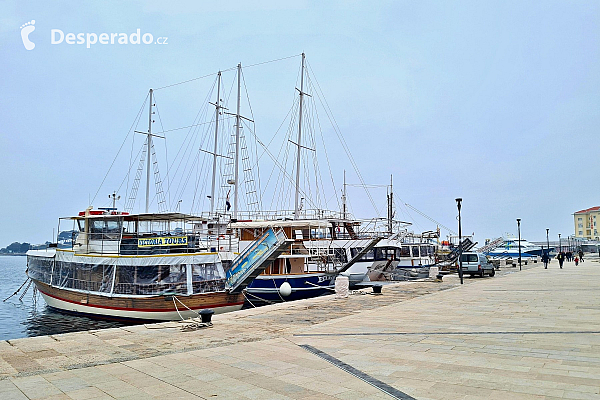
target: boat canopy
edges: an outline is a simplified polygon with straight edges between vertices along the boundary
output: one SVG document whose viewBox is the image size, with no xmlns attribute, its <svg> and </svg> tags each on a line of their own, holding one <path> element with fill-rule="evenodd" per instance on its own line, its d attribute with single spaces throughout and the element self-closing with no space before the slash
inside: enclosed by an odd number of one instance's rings
<svg viewBox="0 0 600 400">
<path fill-rule="evenodd" d="M 137 214 L 115 214 L 107 212 L 103 214 L 97 214 L 81 215 L 70 217 L 64 217 L 59 219 L 73 220 L 90 219 L 103 219 L 108 218 L 113 219 L 117 217 L 127 221 L 165 221 L 182 220 L 198 222 L 206 222 L 210 221 L 206 218 L 189 214 L 179 213 L 175 212 L 169 213 L 159 213 Z"/>
<path fill-rule="evenodd" d="M 252 229 L 263 228 L 267 226 L 276 227 L 284 227 L 307 228 L 328 228 L 333 227 L 332 223 L 326 220 L 270 220 L 268 221 L 244 221 L 232 222 L 230 225 L 231 228 Z"/>
</svg>

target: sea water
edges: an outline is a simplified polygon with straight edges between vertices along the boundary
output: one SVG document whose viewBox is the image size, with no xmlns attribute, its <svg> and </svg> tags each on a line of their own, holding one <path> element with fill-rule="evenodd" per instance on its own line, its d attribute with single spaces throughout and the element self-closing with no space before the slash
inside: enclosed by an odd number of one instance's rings
<svg viewBox="0 0 600 400">
<path fill-rule="evenodd" d="M 122 322 L 106 321 L 61 313 L 48 307 L 39 293 L 34 290 L 34 284 L 30 286 L 26 292 L 27 284 L 15 295 L 4 301 L 22 286 L 27 277 L 25 272 L 27 261 L 25 256 L 0 256 L 0 340 L 4 340 L 35 336 L 57 334 L 62 333 L 123 326 L 128 324 Z M 25 296 L 20 297 L 25 291 Z"/>
</svg>

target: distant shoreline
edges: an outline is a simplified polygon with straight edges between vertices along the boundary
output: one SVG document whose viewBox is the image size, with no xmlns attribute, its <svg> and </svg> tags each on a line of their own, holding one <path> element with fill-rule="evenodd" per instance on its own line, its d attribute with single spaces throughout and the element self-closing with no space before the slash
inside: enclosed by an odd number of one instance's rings
<svg viewBox="0 0 600 400">
<path fill-rule="evenodd" d="M 26 253 L 0 253 L 0 256 L 26 256 Z"/>
</svg>

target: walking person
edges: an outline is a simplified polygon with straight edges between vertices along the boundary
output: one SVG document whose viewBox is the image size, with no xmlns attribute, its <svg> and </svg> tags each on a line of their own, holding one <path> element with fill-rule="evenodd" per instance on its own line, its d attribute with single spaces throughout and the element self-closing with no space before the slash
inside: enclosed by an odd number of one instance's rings
<svg viewBox="0 0 600 400">
<path fill-rule="evenodd" d="M 584 257 L 583 259 L 584 254 L 582 250 L 580 250 L 579 253 L 579 257 L 581 262 L 584 262 Z"/>
<path fill-rule="evenodd" d="M 559 262 L 560 269 L 564 268 L 563 267 L 563 264 L 565 259 L 565 255 L 564 252 L 560 252 L 556 257 Z"/>
<path fill-rule="evenodd" d="M 576 266 L 578 265 L 579 261 L 578 255 L 577 257 L 576 255 L 574 261 Z"/>
<path fill-rule="evenodd" d="M 547 270 L 549 259 L 548 253 L 547 252 L 543 254 L 542 259 L 543 262 L 545 266 L 545 270 L 546 268 Z"/>
</svg>

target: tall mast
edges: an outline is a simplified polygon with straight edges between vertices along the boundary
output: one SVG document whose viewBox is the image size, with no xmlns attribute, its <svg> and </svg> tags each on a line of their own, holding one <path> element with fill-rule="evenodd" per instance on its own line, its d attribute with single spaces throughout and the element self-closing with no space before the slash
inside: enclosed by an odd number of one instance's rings
<svg viewBox="0 0 600 400">
<path fill-rule="evenodd" d="M 388 196 L 388 233 L 392 235 L 393 226 L 392 228 L 393 214 L 393 177 L 391 174 L 390 179 L 390 192 Z"/>
<path fill-rule="evenodd" d="M 217 77 L 217 97 L 215 105 L 216 108 L 215 121 L 214 150 L 213 155 L 213 169 L 211 193 L 211 203 L 210 210 L 212 216 L 214 209 L 215 190 L 216 180 L 217 154 L 218 135 L 218 131 L 220 108 L 220 91 L 221 75 L 221 71 L 219 71 Z"/>
<path fill-rule="evenodd" d="M 233 218 L 237 218 L 238 204 L 238 186 L 239 164 L 239 150 L 240 130 L 241 118 L 240 114 L 241 98 L 241 62 L 238 65 L 238 92 L 237 101 L 236 124 L 236 136 L 235 155 L 234 188 L 234 207 Z"/>
<path fill-rule="evenodd" d="M 304 97 L 303 87 L 304 71 L 305 55 L 306 54 L 302 53 L 301 78 L 300 92 L 299 107 L 299 123 L 297 143 L 296 177 L 295 200 L 294 219 L 299 219 L 299 201 L 300 179 L 300 161 L 301 139 L 302 124 L 303 110 L 303 95 Z"/>
<path fill-rule="evenodd" d="M 150 89 L 149 96 L 149 122 L 147 140 L 147 159 L 146 194 L 146 199 L 145 212 L 147 213 L 149 212 L 150 190 L 150 178 L 151 156 L 152 136 L 151 132 L 152 122 L 153 92 L 153 89 Z"/>
<path fill-rule="evenodd" d="M 344 169 L 343 179 L 343 183 L 342 200 L 342 217 L 345 221 L 346 219 L 347 212 L 346 199 L 346 174 Z"/>
</svg>

